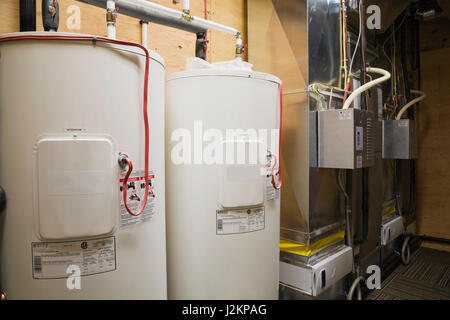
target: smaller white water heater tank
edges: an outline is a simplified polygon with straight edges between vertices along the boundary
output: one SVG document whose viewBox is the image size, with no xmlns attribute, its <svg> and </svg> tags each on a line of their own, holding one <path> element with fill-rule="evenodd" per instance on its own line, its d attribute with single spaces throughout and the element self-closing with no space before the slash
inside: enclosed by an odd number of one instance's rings
<svg viewBox="0 0 450 320">
<path fill-rule="evenodd" d="M 278 132 L 280 121 L 280 80 L 272 75 L 255 72 L 250 69 L 218 69 L 212 68 L 188 70 L 170 75 L 166 82 L 166 150 L 168 293 L 169 299 L 278 299 L 280 203 L 279 193 L 271 184 L 270 155 L 278 155 Z"/>
</svg>

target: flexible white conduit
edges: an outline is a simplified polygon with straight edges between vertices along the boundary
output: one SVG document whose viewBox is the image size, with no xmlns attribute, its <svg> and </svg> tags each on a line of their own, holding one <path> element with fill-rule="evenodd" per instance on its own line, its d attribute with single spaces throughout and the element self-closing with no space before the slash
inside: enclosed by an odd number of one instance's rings
<svg viewBox="0 0 450 320">
<path fill-rule="evenodd" d="M 426 94 L 424 92 L 417 90 L 411 90 L 411 94 L 412 93 L 416 94 L 421 95 L 408 103 L 401 109 L 396 117 L 396 120 L 400 120 L 402 116 L 407 110 L 407 109 L 426 98 Z"/>
<path fill-rule="evenodd" d="M 357 300 L 362 300 L 362 294 L 360 284 L 360 282 L 364 282 L 365 281 L 364 277 L 360 276 L 355 279 L 350 288 L 349 292 L 347 296 L 347 300 L 352 300 L 355 289 L 357 289 Z"/>
<path fill-rule="evenodd" d="M 369 67 L 365 70 L 370 73 L 375 73 L 383 75 L 382 77 L 378 78 L 367 83 L 361 86 L 352 93 L 347 99 L 344 104 L 343 109 L 348 109 L 352 103 L 356 98 L 360 96 L 361 93 L 373 87 L 390 79 L 391 78 L 391 74 L 387 71 L 383 69 L 379 68 L 375 68 Z"/>
</svg>

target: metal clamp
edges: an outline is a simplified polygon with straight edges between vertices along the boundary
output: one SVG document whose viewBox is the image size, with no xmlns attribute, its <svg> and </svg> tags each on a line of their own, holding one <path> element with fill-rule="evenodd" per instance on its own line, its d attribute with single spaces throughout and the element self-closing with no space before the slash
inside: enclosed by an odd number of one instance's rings
<svg viewBox="0 0 450 320">
<path fill-rule="evenodd" d="M 182 17 L 183 15 L 183 19 L 187 21 L 191 21 L 193 20 L 193 16 L 191 15 L 189 10 L 185 10 L 187 11 L 184 11 Z"/>
</svg>

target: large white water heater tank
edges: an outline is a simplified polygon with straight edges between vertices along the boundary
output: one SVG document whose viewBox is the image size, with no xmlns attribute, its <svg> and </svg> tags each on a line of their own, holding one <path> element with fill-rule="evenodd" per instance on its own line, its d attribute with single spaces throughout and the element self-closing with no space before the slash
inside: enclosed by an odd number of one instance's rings
<svg viewBox="0 0 450 320">
<path fill-rule="evenodd" d="M 168 293 L 169 299 L 278 299 L 279 259 L 279 228 L 280 210 L 279 193 L 272 186 L 268 166 L 268 155 L 278 155 L 278 132 L 280 121 L 280 80 L 274 76 L 247 70 L 205 68 L 182 71 L 169 76 L 166 83 L 166 150 Z M 259 156 L 256 164 L 254 157 L 256 148 Z"/>
<path fill-rule="evenodd" d="M 143 49 L 97 41 L 72 41 L 81 35 L 61 33 L 18 33 L 0 37 L 0 184 L 7 196 L 6 210 L 0 213 L 0 288 L 9 299 L 163 299 L 167 298 L 166 277 L 165 223 L 164 136 L 164 111 L 165 69 L 162 57 L 150 51 L 149 95 L 148 112 L 150 125 L 149 194 L 145 195 L 144 168 L 144 136 L 143 103 L 145 56 Z M 149 201 L 141 216 L 133 217 L 125 210 L 122 199 L 122 184 L 123 172 L 119 166 L 119 152 L 126 153 L 135 165 L 128 182 L 128 205 L 135 212 L 146 195 Z M 22 40 L 16 36 L 66 36 L 64 40 Z"/>
</svg>

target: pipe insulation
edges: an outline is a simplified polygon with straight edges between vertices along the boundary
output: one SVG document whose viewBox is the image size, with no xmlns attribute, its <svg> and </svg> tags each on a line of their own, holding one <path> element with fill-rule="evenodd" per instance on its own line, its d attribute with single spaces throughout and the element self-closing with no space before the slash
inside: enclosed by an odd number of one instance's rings
<svg viewBox="0 0 450 320">
<path fill-rule="evenodd" d="M 142 20 L 175 28 L 196 34 L 200 32 L 206 32 L 207 28 L 193 23 L 182 18 L 182 12 L 144 1 L 139 2 L 133 1 L 116 0 L 115 2 L 117 7 L 119 7 L 119 13 L 128 16 Z M 107 0 L 77 0 L 77 1 L 96 6 L 105 9 L 106 7 Z M 150 8 L 147 4 L 153 4 Z M 160 9 L 159 7 L 167 9 L 168 10 Z M 145 4 L 143 6 L 141 2 Z"/>
<path fill-rule="evenodd" d="M 126 1 L 143 7 L 170 16 L 176 19 L 181 19 L 199 28 L 213 29 L 232 34 L 236 36 L 240 34 L 239 30 L 230 27 L 225 25 L 208 20 L 195 16 L 189 16 L 188 20 L 186 18 L 185 12 L 178 11 L 155 3 L 144 0 L 126 0 Z M 189 1 L 183 3 L 183 7 L 189 7 Z M 115 3 L 120 6 L 119 2 L 123 2 L 118 0 Z"/>
<path fill-rule="evenodd" d="M 214 29 L 237 36 L 241 33 L 237 29 L 218 23 L 195 16 L 187 16 L 186 13 L 169 8 L 144 0 L 115 0 L 116 5 L 122 14 L 142 20 L 172 27 L 194 33 L 205 32 L 209 29 Z M 78 0 L 78 1 L 104 8 L 106 8 L 106 4 L 107 0 Z"/>
<path fill-rule="evenodd" d="M 386 81 L 391 78 L 391 74 L 387 71 L 383 69 L 379 68 L 368 67 L 366 70 L 370 73 L 375 73 L 380 74 L 383 76 L 367 83 L 361 86 L 354 91 L 353 92 L 344 103 L 343 109 L 348 109 L 352 103 L 356 98 L 360 96 L 360 94 L 369 89 L 377 85 Z"/>
</svg>

